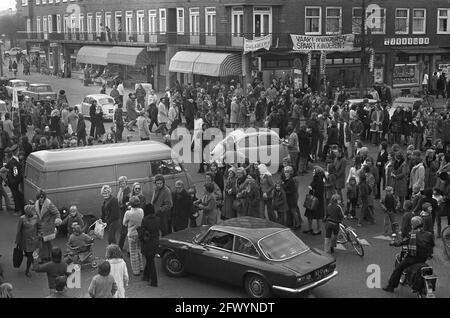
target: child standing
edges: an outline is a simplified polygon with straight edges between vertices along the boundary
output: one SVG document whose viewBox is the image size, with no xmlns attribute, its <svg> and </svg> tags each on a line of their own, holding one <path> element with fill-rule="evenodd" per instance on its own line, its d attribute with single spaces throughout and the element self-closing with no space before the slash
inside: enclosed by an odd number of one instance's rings
<svg viewBox="0 0 450 318">
<path fill-rule="evenodd" d="M 287 200 L 286 195 L 283 189 L 282 190 L 281 182 L 277 182 L 275 185 L 273 196 L 273 200 L 272 204 L 275 215 L 277 215 L 277 221 L 279 224 L 286 225 L 286 214 L 288 210 Z"/>
<path fill-rule="evenodd" d="M 347 202 L 346 213 L 345 218 L 353 219 L 356 215 L 356 208 L 358 203 L 359 191 L 358 186 L 356 182 L 356 178 L 354 177 L 350 177 L 349 182 L 347 188 Z"/>
<path fill-rule="evenodd" d="M 393 193 L 393 187 L 389 186 L 385 189 L 386 193 L 381 202 L 381 206 L 384 211 L 384 235 L 387 236 L 389 235 L 389 226 L 390 226 L 392 233 L 396 233 L 396 227 L 395 214 L 398 207 L 399 202 Z"/>
<path fill-rule="evenodd" d="M 359 183 L 358 188 L 359 186 L 359 193 L 361 201 L 362 206 L 358 217 L 358 222 L 357 226 L 360 227 L 362 226 L 362 221 L 364 217 L 368 216 L 370 213 L 369 201 L 369 197 L 371 190 L 367 183 L 366 182 L 366 177 L 363 173 L 360 177 Z"/>
<path fill-rule="evenodd" d="M 401 232 L 402 238 L 403 238 L 407 237 L 411 231 L 412 230 L 411 225 L 411 219 L 415 216 L 413 210 L 414 206 L 410 200 L 406 200 L 403 205 L 404 215 L 403 213 L 402 220 Z"/>
<path fill-rule="evenodd" d="M 434 229 L 432 217 L 432 207 L 431 203 L 427 202 L 422 205 L 422 211 L 420 214 L 421 219 L 422 217 L 423 223 L 423 230 L 432 233 L 434 236 Z"/>
<path fill-rule="evenodd" d="M 98 274 L 93 277 L 88 290 L 89 294 L 91 298 L 111 298 L 114 296 L 118 289 L 114 279 L 110 274 L 111 268 L 109 261 L 104 261 L 99 265 L 98 270 Z"/>
</svg>

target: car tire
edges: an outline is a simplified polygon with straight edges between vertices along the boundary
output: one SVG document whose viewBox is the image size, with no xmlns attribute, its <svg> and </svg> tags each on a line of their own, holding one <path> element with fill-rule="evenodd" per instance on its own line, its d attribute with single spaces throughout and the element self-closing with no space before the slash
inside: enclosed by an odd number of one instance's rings
<svg viewBox="0 0 450 318">
<path fill-rule="evenodd" d="M 266 280 L 262 277 L 258 275 L 252 274 L 250 274 L 245 277 L 244 287 L 246 292 L 249 297 L 254 298 L 260 299 L 263 298 L 267 298 L 271 296 L 271 289 L 269 285 Z"/>
<path fill-rule="evenodd" d="M 162 261 L 163 268 L 167 275 L 171 276 L 172 277 L 181 277 L 186 275 L 184 265 L 177 255 L 173 252 L 168 251 L 170 252 L 166 252 L 163 256 Z"/>
</svg>

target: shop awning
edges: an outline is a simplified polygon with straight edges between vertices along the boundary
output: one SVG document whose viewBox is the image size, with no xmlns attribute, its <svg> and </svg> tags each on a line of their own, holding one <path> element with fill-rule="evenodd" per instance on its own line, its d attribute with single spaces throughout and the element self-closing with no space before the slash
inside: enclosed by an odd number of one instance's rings
<svg viewBox="0 0 450 318">
<path fill-rule="evenodd" d="M 439 47 L 423 47 L 421 48 L 398 48 L 397 50 L 403 53 L 408 54 L 446 54 L 450 53 L 450 50 L 448 49 L 443 48 Z"/>
<path fill-rule="evenodd" d="M 238 76 L 242 75 L 242 63 L 241 56 L 237 54 L 212 52 L 179 51 L 172 59 L 169 68 L 169 72 L 190 73 L 215 77 Z"/>
<path fill-rule="evenodd" d="M 77 63 L 100 65 L 106 66 L 108 64 L 107 59 L 108 52 L 111 50 L 111 47 L 93 46 L 83 46 L 78 52 L 77 57 L 76 59 Z"/>
<path fill-rule="evenodd" d="M 146 51 L 147 50 L 143 48 L 127 47 L 112 47 L 110 51 L 108 52 L 107 57 L 107 62 L 111 64 L 115 64 L 133 66 L 137 66 L 141 67 L 150 64 L 150 60 Z"/>
<path fill-rule="evenodd" d="M 198 58 L 201 53 L 202 52 L 188 51 L 180 51 L 175 54 L 172 58 L 170 62 L 169 69 L 170 72 L 183 73 L 189 74 L 193 73 L 194 64 L 195 62 Z"/>
</svg>

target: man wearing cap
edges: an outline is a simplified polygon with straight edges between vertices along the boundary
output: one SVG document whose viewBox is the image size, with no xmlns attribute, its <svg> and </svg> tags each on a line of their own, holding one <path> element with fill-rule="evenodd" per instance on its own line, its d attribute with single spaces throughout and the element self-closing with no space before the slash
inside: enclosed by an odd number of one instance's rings
<svg viewBox="0 0 450 318">
<path fill-rule="evenodd" d="M 141 140 L 141 141 L 145 141 L 150 140 L 150 136 L 149 121 L 148 116 L 144 109 L 143 109 L 139 112 L 139 116 L 137 119 L 138 134 Z"/>
<path fill-rule="evenodd" d="M 16 144 L 11 147 L 6 149 L 6 151 L 8 154 L 8 162 L 4 167 L 0 169 L 0 174 L 6 174 L 7 181 L 12 193 L 14 199 L 15 207 L 15 215 L 18 216 L 24 214 L 24 199 L 23 194 L 20 189 L 20 186 L 23 182 L 23 171 L 22 166 L 19 161 L 18 154 L 18 145 Z"/>
</svg>

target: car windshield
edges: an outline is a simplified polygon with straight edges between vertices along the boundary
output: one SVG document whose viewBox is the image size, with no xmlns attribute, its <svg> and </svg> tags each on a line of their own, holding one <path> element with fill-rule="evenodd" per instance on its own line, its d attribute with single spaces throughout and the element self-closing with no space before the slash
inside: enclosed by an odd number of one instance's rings
<svg viewBox="0 0 450 318">
<path fill-rule="evenodd" d="M 26 87 L 27 85 L 27 83 L 25 82 L 16 82 L 11 86 L 18 87 Z"/>
<path fill-rule="evenodd" d="M 269 236 L 259 241 L 258 244 L 261 249 L 266 257 L 271 260 L 278 261 L 282 261 L 296 256 L 310 249 L 308 246 L 290 230 L 285 230 Z"/>
<path fill-rule="evenodd" d="M 32 91 L 37 92 L 48 92 L 52 91 L 50 87 L 50 86 L 45 85 L 43 86 L 36 86 L 32 87 Z"/>
<path fill-rule="evenodd" d="M 98 100 L 98 104 L 102 105 L 109 104 L 114 104 L 114 100 L 111 98 L 101 98 Z"/>
</svg>

